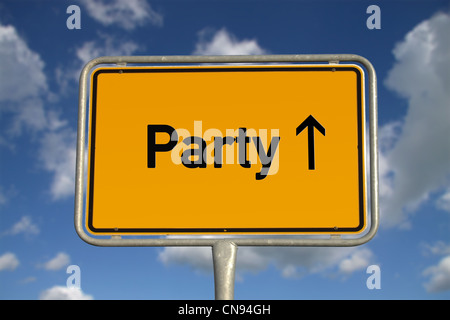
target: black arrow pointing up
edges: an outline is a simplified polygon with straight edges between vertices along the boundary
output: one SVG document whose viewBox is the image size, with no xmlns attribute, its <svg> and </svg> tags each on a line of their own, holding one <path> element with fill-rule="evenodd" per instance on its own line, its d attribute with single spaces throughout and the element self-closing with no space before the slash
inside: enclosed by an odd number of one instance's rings
<svg viewBox="0 0 450 320">
<path fill-rule="evenodd" d="M 325 128 L 311 115 L 310 114 L 296 129 L 296 135 L 297 135 L 301 132 L 307 127 L 308 129 L 308 156 L 309 170 L 315 170 L 315 166 L 314 135 L 314 127 L 321 133 L 325 136 Z"/>
</svg>

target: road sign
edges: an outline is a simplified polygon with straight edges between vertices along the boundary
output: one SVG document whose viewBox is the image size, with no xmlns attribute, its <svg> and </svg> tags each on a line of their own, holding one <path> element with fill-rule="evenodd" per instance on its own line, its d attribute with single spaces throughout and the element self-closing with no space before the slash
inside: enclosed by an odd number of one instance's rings
<svg viewBox="0 0 450 320">
<path fill-rule="evenodd" d="M 86 228 L 90 233 L 98 235 L 212 234 L 308 234 L 359 233 L 367 227 L 367 208 L 364 138 L 365 127 L 364 72 L 358 65 L 290 65 L 213 66 L 131 66 L 99 67 L 91 73 L 88 177 L 87 181 Z"/>
</svg>

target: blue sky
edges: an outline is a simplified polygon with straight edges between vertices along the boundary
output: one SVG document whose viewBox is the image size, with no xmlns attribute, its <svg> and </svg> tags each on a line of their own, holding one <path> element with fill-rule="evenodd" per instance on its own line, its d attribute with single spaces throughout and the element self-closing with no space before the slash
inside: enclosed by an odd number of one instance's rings
<svg viewBox="0 0 450 320">
<path fill-rule="evenodd" d="M 93 58 L 106 55 L 271 54 L 301 54 L 350 53 L 364 56 L 374 64 L 378 77 L 380 160 L 380 193 L 381 225 L 374 239 L 362 246 L 349 248 L 238 248 L 235 299 L 450 299 L 450 39 L 450 1 L 221 1 L 172 0 L 96 1 L 23 1 L 1 0 L 0 9 L 0 299 L 84 298 L 89 299 L 212 299 L 214 295 L 211 248 L 104 248 L 88 245 L 79 238 L 73 226 L 74 178 L 79 73 L 83 65 Z M 77 4 L 81 12 L 81 29 L 68 30 L 66 7 Z M 381 29 L 368 29 L 366 8 L 374 3 L 381 9 Z M 366 268 L 371 265 L 379 265 L 381 273 L 381 289 L 368 289 Z M 78 265 L 81 271 L 81 290 L 67 289 L 68 265 Z"/>
</svg>

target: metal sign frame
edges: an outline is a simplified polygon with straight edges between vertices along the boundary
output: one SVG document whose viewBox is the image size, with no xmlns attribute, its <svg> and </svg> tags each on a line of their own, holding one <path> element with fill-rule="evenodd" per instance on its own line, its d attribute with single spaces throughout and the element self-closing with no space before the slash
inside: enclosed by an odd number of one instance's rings
<svg viewBox="0 0 450 320">
<path fill-rule="evenodd" d="M 80 76 L 76 172 L 75 205 L 75 229 L 81 239 L 90 244 L 98 246 L 115 246 L 119 247 L 136 246 L 148 247 L 161 246 L 212 246 L 214 255 L 214 248 L 225 243 L 235 246 L 352 246 L 364 244 L 375 236 L 378 226 L 379 207 L 378 202 L 378 164 L 377 119 L 377 87 L 375 70 L 369 60 L 357 55 L 340 54 L 336 55 L 260 55 L 238 56 L 130 56 L 102 57 L 94 59 L 85 65 Z M 368 187 L 370 210 L 369 226 L 365 232 L 357 237 L 354 235 L 342 236 L 338 234 L 313 236 L 283 235 L 278 236 L 264 235 L 259 236 L 239 235 L 234 236 L 216 235 L 205 237 L 195 235 L 173 238 L 123 238 L 117 235 L 96 238 L 89 235 L 84 229 L 83 217 L 86 180 L 85 161 L 87 124 L 87 113 L 89 78 L 96 66 L 105 64 L 123 66 L 130 64 L 156 65 L 179 64 L 198 64 L 245 63 L 249 64 L 282 63 L 327 63 L 331 66 L 342 63 L 358 63 L 364 68 L 368 78 L 369 124 L 369 146 L 370 154 L 369 179 L 370 183 Z"/>
</svg>

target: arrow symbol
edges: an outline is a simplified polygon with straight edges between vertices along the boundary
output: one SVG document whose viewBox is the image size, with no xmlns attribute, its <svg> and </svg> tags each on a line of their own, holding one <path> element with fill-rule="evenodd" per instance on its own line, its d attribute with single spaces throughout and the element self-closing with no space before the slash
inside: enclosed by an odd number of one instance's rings
<svg viewBox="0 0 450 320">
<path fill-rule="evenodd" d="M 307 126 L 308 130 L 308 156 L 309 170 L 315 170 L 315 154 L 314 147 L 314 128 L 315 128 L 321 133 L 325 136 L 325 128 L 311 115 L 309 115 L 296 129 L 296 135 L 297 135 L 303 131 Z"/>
</svg>

